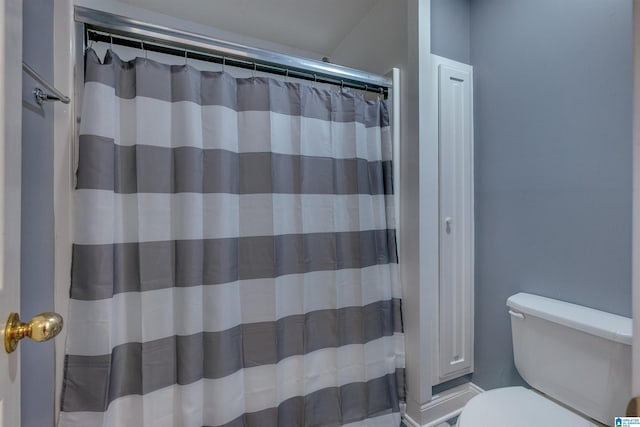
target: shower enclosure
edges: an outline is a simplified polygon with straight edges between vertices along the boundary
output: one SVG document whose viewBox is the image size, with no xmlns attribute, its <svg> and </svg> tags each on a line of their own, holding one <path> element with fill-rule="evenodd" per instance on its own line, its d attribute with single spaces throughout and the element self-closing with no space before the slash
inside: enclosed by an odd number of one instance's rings
<svg viewBox="0 0 640 427">
<path fill-rule="evenodd" d="M 337 66 L 236 46 L 87 9 L 75 8 L 82 36 L 110 45 L 104 56 L 97 53 L 89 39 L 85 51 L 76 176 L 72 275 L 60 426 L 232 426 L 399 425 L 399 404 L 404 394 L 404 347 L 395 230 L 392 154 L 386 79 Z M 118 45 L 139 47 L 138 58 L 128 60 L 120 58 Z M 150 51 L 183 56 L 182 64 L 166 64 Z M 219 63 L 219 71 L 202 71 L 200 59 Z M 235 76 L 231 65 L 249 67 L 250 77 Z M 268 77 L 259 71 L 283 75 Z"/>
</svg>

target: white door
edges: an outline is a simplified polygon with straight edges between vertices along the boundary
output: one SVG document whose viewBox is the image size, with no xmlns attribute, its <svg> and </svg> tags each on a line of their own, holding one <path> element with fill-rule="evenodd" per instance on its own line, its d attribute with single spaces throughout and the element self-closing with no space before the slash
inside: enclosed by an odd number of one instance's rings
<svg viewBox="0 0 640 427">
<path fill-rule="evenodd" d="M 633 359 L 632 392 L 634 397 L 640 397 L 640 0 L 633 0 L 633 38 L 634 53 L 633 88 L 634 92 L 633 121 L 633 234 L 632 266 L 633 340 Z"/>
<path fill-rule="evenodd" d="M 439 353 L 439 381 L 446 381 L 473 371 L 473 215 L 473 158 L 472 67 L 467 65 L 433 55 L 433 59 L 438 68 L 439 163 L 440 187 L 440 254 Z"/>
<path fill-rule="evenodd" d="M 21 119 L 22 97 L 21 91 L 22 71 L 22 2 L 18 0 L 0 0 L 0 325 L 4 339 L 4 325 L 9 313 L 18 311 L 20 304 L 19 298 L 20 268 L 20 226 L 21 136 Z M 9 355 L 4 350 L 4 345 L 0 342 L 0 427 L 15 427 L 20 425 L 20 389 L 19 350 Z"/>
</svg>

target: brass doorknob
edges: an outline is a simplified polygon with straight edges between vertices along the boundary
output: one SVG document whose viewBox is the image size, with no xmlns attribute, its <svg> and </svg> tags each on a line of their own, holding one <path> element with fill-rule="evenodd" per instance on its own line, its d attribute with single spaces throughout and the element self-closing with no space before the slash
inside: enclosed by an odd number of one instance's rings
<svg viewBox="0 0 640 427">
<path fill-rule="evenodd" d="M 35 316 L 27 323 L 21 322 L 18 313 L 11 313 L 8 318 L 5 326 L 4 337 L 4 343 L 6 352 L 11 353 L 16 350 L 20 340 L 26 337 L 38 342 L 50 340 L 59 334 L 63 327 L 63 318 L 59 314 L 51 312 L 46 312 Z"/>
</svg>

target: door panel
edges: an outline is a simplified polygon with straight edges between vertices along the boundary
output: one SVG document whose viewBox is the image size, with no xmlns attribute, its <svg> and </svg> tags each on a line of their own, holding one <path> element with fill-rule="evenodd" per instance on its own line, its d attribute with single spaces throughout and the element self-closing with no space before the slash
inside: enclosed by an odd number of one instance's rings
<svg viewBox="0 0 640 427">
<path fill-rule="evenodd" d="M 4 338 L 4 323 L 9 313 L 19 309 L 20 257 L 21 158 L 21 108 L 22 98 L 21 89 L 22 67 L 22 2 L 18 0 L 0 0 L 0 323 Z M 19 350 L 9 355 L 0 349 L 0 427 L 14 427 L 20 425 L 20 389 Z"/>
<path fill-rule="evenodd" d="M 434 56 L 438 62 L 439 133 L 440 189 L 440 288 L 439 321 L 440 336 L 439 343 L 439 381 L 446 381 L 473 371 L 473 183 L 472 94 L 472 72 L 470 66 L 443 60 Z"/>
<path fill-rule="evenodd" d="M 640 75 L 640 0 L 634 0 L 633 5 L 633 29 L 634 68 L 633 72 L 634 88 L 633 125 L 633 237 L 632 262 L 633 342 L 633 359 L 632 392 L 633 396 L 640 396 L 640 192 Z"/>
</svg>

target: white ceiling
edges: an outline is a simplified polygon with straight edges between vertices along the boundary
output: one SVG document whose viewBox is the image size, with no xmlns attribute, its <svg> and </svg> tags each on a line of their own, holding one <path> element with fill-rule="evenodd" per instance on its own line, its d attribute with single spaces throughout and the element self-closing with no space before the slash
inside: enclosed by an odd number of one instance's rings
<svg viewBox="0 0 640 427">
<path fill-rule="evenodd" d="M 223 30 L 324 55 L 330 55 L 344 38 L 360 21 L 378 0 L 181 0 L 120 0 L 128 4 L 178 18 L 211 26 Z"/>
</svg>

